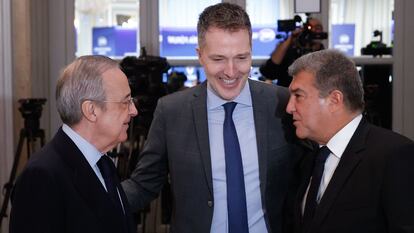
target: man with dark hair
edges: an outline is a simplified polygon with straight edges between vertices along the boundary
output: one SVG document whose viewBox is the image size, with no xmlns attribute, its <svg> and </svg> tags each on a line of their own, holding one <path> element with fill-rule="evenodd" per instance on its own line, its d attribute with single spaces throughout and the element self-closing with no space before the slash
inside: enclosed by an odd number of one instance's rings
<svg viewBox="0 0 414 233">
<path fill-rule="evenodd" d="M 64 124 L 58 131 L 52 140 L 40 151 L 32 156 L 26 167 L 17 180 L 12 196 L 12 204 L 10 220 L 10 233 L 55 233 L 59 232 L 76 233 L 84 232 L 93 233 L 107 232 L 132 233 L 136 232 L 129 209 L 128 201 L 116 176 L 114 164 L 109 157 L 105 154 L 119 143 L 126 140 L 128 124 L 132 117 L 137 115 L 126 76 L 119 68 L 117 62 L 107 57 L 101 56 L 83 56 L 78 58 L 64 69 L 61 76 L 57 82 L 56 95 L 57 109 Z"/>
<path fill-rule="evenodd" d="M 341 52 L 334 50 L 323 50 L 302 56 L 289 67 L 289 72 L 294 78 L 289 88 L 291 93 L 286 112 L 292 113 L 297 137 L 311 139 L 320 145 L 319 152 L 305 156 L 301 169 L 301 183 L 295 203 L 295 232 L 326 233 L 414 232 L 414 168 L 414 142 L 405 137 L 391 131 L 371 125 L 362 116 L 364 105 L 362 83 L 354 63 Z"/>
<path fill-rule="evenodd" d="M 288 98 L 288 90 L 248 79 L 252 62 L 252 31 L 249 17 L 241 7 L 230 3 L 221 3 L 207 8 L 200 15 L 197 28 L 199 46 L 197 50 L 200 63 L 204 68 L 208 81 L 196 87 L 172 94 L 159 100 L 151 127 L 137 167 L 129 180 L 122 183 L 132 207 L 136 209 L 144 207 L 158 195 L 168 176 L 170 179 L 173 205 L 171 227 L 171 232 L 188 233 L 228 232 L 232 233 L 255 232 L 282 232 L 282 208 L 286 197 L 291 174 L 291 167 L 295 161 L 294 148 L 286 136 L 290 133 L 281 122 L 287 114 L 284 111 Z"/>
</svg>

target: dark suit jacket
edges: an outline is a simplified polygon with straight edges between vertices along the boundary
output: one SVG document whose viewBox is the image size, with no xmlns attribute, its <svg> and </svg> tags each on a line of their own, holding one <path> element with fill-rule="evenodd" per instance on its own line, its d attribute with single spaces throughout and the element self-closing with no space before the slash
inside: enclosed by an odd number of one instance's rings
<svg viewBox="0 0 414 233">
<path fill-rule="evenodd" d="M 98 178 L 80 151 L 67 135 L 60 128 L 54 138 L 40 151 L 32 156 L 25 169 L 17 180 L 12 197 L 12 206 L 10 220 L 10 233 L 17 233 L 47 233 L 68 232 L 78 233 L 82 232 L 89 233 L 106 233 L 122 232 L 124 226 L 123 221 Z M 127 201 L 123 201 L 130 227 L 129 232 L 135 232 Z M 126 200 L 124 192 L 120 189 L 121 196 Z"/>
<path fill-rule="evenodd" d="M 351 233 L 414 232 L 414 143 L 408 139 L 391 131 L 374 126 L 368 123 L 363 119 L 349 142 L 318 206 L 309 232 L 328 233 Z M 301 207 L 304 194 L 308 184 L 312 166 L 313 155 L 305 156 L 302 171 L 303 181 L 299 189 L 295 204 L 295 232 L 301 232 Z"/>
<path fill-rule="evenodd" d="M 169 174 L 171 185 L 173 205 L 171 229 L 173 233 L 210 233 L 214 204 L 207 113 L 207 85 L 204 83 L 196 87 L 167 96 L 159 100 L 150 131 L 139 162 L 131 178 L 122 184 L 133 209 L 142 208 L 158 195 Z M 281 232 L 282 224 L 282 209 L 288 187 L 292 164 L 294 164 L 296 148 L 288 139 L 295 133 L 284 127 L 282 120 L 285 115 L 285 107 L 289 96 L 287 89 L 249 80 L 253 108 L 258 150 L 259 173 L 262 203 L 269 232 Z"/>
</svg>

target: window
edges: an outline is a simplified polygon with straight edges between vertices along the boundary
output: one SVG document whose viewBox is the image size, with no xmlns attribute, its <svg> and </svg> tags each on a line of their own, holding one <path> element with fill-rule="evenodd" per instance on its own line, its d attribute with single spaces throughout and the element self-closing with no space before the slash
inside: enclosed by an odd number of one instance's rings
<svg viewBox="0 0 414 233">
<path fill-rule="evenodd" d="M 280 11 L 279 0 L 262 0 L 259 5 L 257 0 L 246 0 L 246 11 L 250 18 L 252 26 L 253 33 L 252 37 L 253 47 L 253 58 L 268 58 L 271 53 L 274 50 L 276 43 L 280 40 L 276 39 L 277 31 L 277 20 L 279 19 Z"/>
<path fill-rule="evenodd" d="M 139 0 L 75 0 L 75 21 L 74 21 L 76 32 L 76 56 L 92 54 L 99 54 L 108 56 L 119 59 L 129 55 L 139 55 L 139 45 L 138 26 L 139 18 L 138 14 Z"/>
<path fill-rule="evenodd" d="M 375 30 L 382 32 L 382 41 L 388 46 L 392 46 L 393 40 L 393 21 L 392 16 L 394 8 L 394 0 L 369 0 L 364 1 L 356 0 L 331 0 L 330 11 L 330 39 L 331 47 L 341 49 L 345 51 L 350 55 L 358 56 L 361 55 L 361 48 L 365 47 L 372 41 L 379 41 L 379 36 L 375 37 L 373 36 Z"/>
<path fill-rule="evenodd" d="M 190 0 L 159 0 L 160 48 L 160 55 L 169 59 L 197 59 L 196 51 L 198 41 L 197 40 L 197 23 L 199 15 L 207 6 L 222 2 L 219 0 L 200 0 L 196 1 Z"/>
</svg>

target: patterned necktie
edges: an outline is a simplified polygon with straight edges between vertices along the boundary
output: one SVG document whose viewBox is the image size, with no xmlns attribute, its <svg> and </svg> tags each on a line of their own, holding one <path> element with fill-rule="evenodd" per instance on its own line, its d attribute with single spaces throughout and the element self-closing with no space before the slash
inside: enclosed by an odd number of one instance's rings
<svg viewBox="0 0 414 233">
<path fill-rule="evenodd" d="M 328 156 L 331 152 L 328 147 L 324 146 L 319 149 L 319 150 L 317 155 L 315 159 L 311 182 L 306 199 L 305 208 L 303 216 L 303 229 L 307 229 L 314 216 L 316 208 L 318 204 L 317 197 L 321 181 L 322 175 L 323 175 L 325 162 Z"/>
<path fill-rule="evenodd" d="M 225 154 L 226 174 L 227 196 L 228 218 L 228 223 L 229 233 L 249 233 L 248 227 L 246 199 L 243 168 L 240 147 L 235 126 L 232 117 L 233 112 L 237 103 L 233 102 L 230 102 L 223 105 L 225 110 L 225 118 L 223 126 L 223 134 Z"/>
</svg>

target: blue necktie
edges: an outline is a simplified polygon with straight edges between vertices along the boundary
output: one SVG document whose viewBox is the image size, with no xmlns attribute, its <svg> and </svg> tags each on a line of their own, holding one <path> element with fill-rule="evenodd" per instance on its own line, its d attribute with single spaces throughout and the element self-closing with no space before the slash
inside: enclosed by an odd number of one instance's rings
<svg viewBox="0 0 414 233">
<path fill-rule="evenodd" d="M 304 230 L 308 228 L 314 216 L 316 208 L 318 204 L 317 197 L 324 169 L 325 162 L 330 153 L 331 153 L 328 147 L 324 146 L 319 149 L 319 150 L 317 155 L 315 159 L 311 182 L 306 199 L 305 208 L 303 216 L 303 228 Z"/>
<path fill-rule="evenodd" d="M 225 154 L 226 174 L 227 196 L 228 218 L 228 223 L 229 233 L 249 233 L 248 227 L 246 199 L 243 168 L 240 147 L 235 126 L 232 117 L 233 112 L 237 103 L 233 102 L 229 102 L 223 105 L 225 110 L 225 118 L 223 126 L 223 133 Z"/>
</svg>

